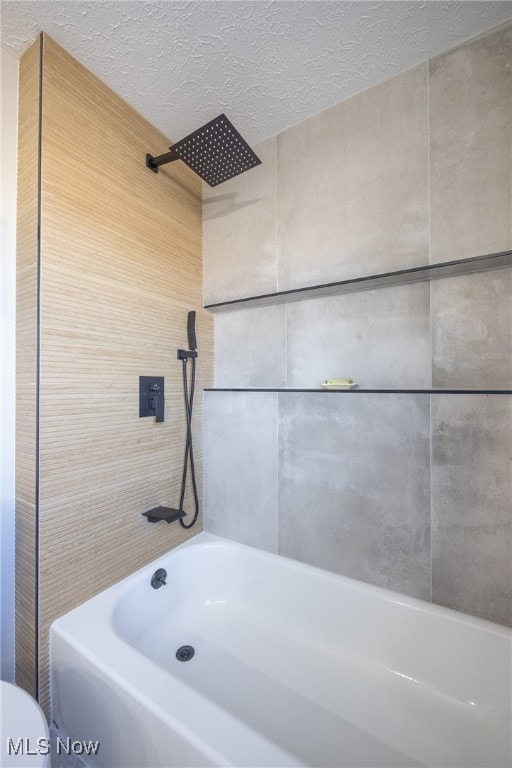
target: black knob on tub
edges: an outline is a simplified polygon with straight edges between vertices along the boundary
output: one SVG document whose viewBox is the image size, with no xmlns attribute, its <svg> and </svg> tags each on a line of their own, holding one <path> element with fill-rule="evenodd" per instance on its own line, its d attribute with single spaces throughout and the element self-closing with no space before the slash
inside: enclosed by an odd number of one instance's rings
<svg viewBox="0 0 512 768">
<path fill-rule="evenodd" d="M 166 584 L 167 573 L 165 569 L 161 568 L 156 570 L 151 579 L 151 585 L 155 590 Z"/>
</svg>

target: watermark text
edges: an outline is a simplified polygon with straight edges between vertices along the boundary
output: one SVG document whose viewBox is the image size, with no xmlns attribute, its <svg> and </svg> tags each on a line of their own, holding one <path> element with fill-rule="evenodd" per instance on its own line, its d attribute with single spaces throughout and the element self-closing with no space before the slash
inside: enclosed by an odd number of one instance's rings
<svg viewBox="0 0 512 768">
<path fill-rule="evenodd" d="M 49 754 L 53 751 L 59 755 L 97 755 L 100 748 L 100 741 L 83 741 L 57 737 L 55 745 L 51 745 L 49 737 L 42 737 L 34 740 L 27 737 L 21 737 L 17 739 L 8 737 L 6 747 L 8 756 L 39 755 L 44 756 Z"/>
</svg>

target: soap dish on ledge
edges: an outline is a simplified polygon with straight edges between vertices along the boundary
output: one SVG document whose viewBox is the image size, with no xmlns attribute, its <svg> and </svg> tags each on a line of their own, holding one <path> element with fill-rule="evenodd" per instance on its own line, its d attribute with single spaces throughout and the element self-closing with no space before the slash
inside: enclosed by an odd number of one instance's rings
<svg viewBox="0 0 512 768">
<path fill-rule="evenodd" d="M 326 380 L 321 384 L 322 388 L 330 390 L 350 390 L 355 388 L 359 385 L 351 379 L 329 379 L 331 380 Z"/>
</svg>

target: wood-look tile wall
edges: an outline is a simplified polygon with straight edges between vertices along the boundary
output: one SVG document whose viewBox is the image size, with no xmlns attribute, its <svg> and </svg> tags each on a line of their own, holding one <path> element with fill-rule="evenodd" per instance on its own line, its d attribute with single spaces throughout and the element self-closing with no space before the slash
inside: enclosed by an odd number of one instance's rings
<svg viewBox="0 0 512 768">
<path fill-rule="evenodd" d="M 212 360 L 212 318 L 202 310 L 201 181 L 180 162 L 151 173 L 145 166 L 145 152 L 162 153 L 171 142 L 48 37 L 44 35 L 42 82 L 41 266 L 40 475 L 39 585 L 40 701 L 48 706 L 48 628 L 55 618 L 202 529 L 202 517 L 189 533 L 178 525 L 148 524 L 140 513 L 157 505 L 178 505 L 185 432 L 180 362 L 176 360 L 176 348 L 186 346 L 186 312 L 196 309 L 199 350 L 196 405 L 194 418 L 195 452 L 199 487 L 202 479 L 202 388 L 211 384 Z M 166 416 L 164 424 L 138 415 L 138 382 L 140 374 L 165 376 Z"/>
<path fill-rule="evenodd" d="M 36 445 L 37 357 L 37 333 L 38 227 L 39 197 L 38 188 L 40 77 L 40 40 L 38 39 L 26 53 L 20 63 L 19 74 L 18 172 L 17 189 L 18 202 L 17 221 L 16 342 L 16 516 L 15 530 L 16 544 L 15 573 L 16 584 L 15 599 L 16 623 L 16 681 L 29 692 L 35 696 L 37 680 L 36 578 L 37 560 L 36 546 L 37 508 Z"/>
</svg>

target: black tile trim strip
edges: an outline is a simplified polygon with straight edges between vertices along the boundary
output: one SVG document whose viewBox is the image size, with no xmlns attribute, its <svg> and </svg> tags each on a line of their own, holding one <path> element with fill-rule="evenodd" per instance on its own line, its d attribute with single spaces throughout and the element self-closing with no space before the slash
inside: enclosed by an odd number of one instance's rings
<svg viewBox="0 0 512 768">
<path fill-rule="evenodd" d="M 204 305 L 206 310 L 219 311 L 255 306 L 262 306 L 322 296 L 340 294 L 360 290 L 396 285 L 441 278 L 512 266 L 512 250 L 502 252 L 446 262 L 437 263 L 390 272 L 371 275 L 317 285 L 264 294 Z"/>
<path fill-rule="evenodd" d="M 335 394 L 366 394 L 370 393 L 399 394 L 416 394 L 443 395 L 447 394 L 490 395 L 512 395 L 512 390 L 508 389 L 414 389 L 397 389 L 359 388 L 349 389 L 299 388 L 204 388 L 203 392 L 239 392 L 270 393 L 274 392 L 279 393 L 312 393 Z"/>
<path fill-rule="evenodd" d="M 38 105 L 38 119 L 37 194 L 37 239 L 36 270 L 36 389 L 35 416 L 35 549 L 34 558 L 35 580 L 35 614 L 34 618 L 35 634 L 34 685 L 38 702 L 41 696 L 40 685 L 40 392 L 41 370 L 41 275 L 42 271 L 41 256 L 42 196 L 42 127 L 43 93 L 44 39 L 44 35 L 41 31 L 40 36 L 39 61 Z"/>
</svg>

